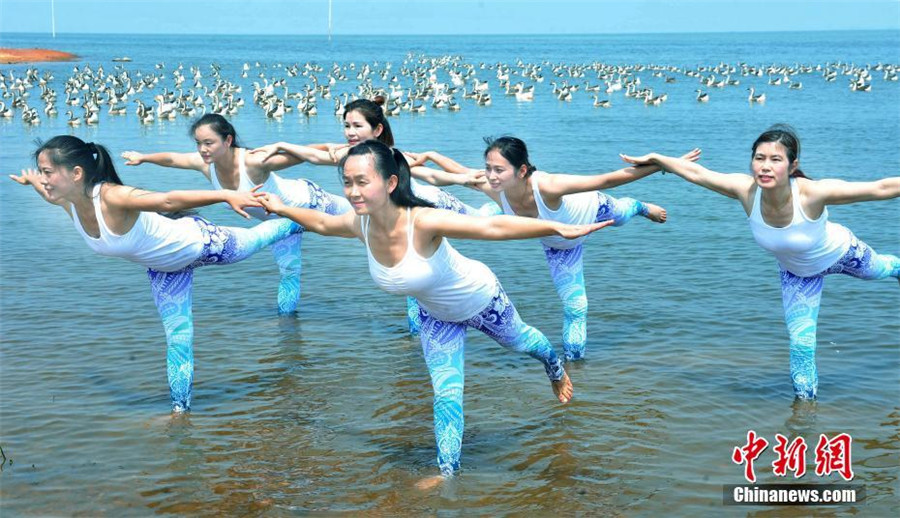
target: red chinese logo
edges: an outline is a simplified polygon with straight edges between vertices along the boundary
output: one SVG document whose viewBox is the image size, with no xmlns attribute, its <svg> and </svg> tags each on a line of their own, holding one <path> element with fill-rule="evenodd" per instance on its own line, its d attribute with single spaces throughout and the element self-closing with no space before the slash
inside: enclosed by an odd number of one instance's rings
<svg viewBox="0 0 900 518">
<path fill-rule="evenodd" d="M 824 476 L 836 471 L 842 477 L 847 481 L 851 480 L 854 476 L 851 465 L 851 448 L 852 440 L 849 434 L 843 433 L 829 440 L 825 435 L 821 435 L 815 450 L 816 460 L 816 469 L 815 471 L 818 476 Z"/>
<path fill-rule="evenodd" d="M 758 437 L 754 431 L 750 430 L 747 434 L 747 443 L 742 447 L 734 449 L 732 457 L 733 462 L 737 464 L 745 464 L 745 477 L 749 482 L 754 483 L 756 479 L 753 467 L 753 461 L 768 447 L 768 442 L 764 438 Z"/>
<path fill-rule="evenodd" d="M 844 432 L 830 439 L 824 435 L 820 435 L 815 451 L 815 474 L 821 477 L 836 472 L 847 481 L 853 480 L 851 452 L 852 437 Z M 802 478 L 806 472 L 806 461 L 807 443 L 801 436 L 791 441 L 781 434 L 775 434 L 777 444 L 772 448 L 777 457 L 772 463 L 774 476 L 785 477 L 789 471 L 794 473 L 794 478 Z M 747 441 L 743 446 L 733 448 L 732 460 L 735 464 L 744 465 L 744 476 L 748 482 L 755 483 L 754 461 L 765 451 L 769 444 L 766 439 L 758 436 L 752 429 L 747 434 Z"/>
<path fill-rule="evenodd" d="M 788 470 L 794 472 L 794 478 L 800 478 L 806 473 L 806 453 L 807 447 L 805 441 L 802 437 L 797 437 L 788 445 L 788 439 L 780 434 L 776 434 L 776 439 L 778 444 L 773 448 L 778 457 L 772 464 L 773 468 L 773 473 L 777 476 L 785 476 Z"/>
</svg>

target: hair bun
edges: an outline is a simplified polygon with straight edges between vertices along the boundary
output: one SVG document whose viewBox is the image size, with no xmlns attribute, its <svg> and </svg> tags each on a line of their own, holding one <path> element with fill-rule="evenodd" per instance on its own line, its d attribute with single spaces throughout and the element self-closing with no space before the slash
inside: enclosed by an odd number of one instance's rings
<svg viewBox="0 0 900 518">
<path fill-rule="evenodd" d="M 375 103 L 380 106 L 384 106 L 386 101 L 385 97 L 381 95 L 377 95 L 371 100 Z"/>
</svg>

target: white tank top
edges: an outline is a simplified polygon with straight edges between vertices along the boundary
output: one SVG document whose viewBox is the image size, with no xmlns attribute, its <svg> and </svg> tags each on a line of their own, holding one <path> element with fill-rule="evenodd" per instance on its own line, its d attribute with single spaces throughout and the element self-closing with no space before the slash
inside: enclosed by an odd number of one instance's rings
<svg viewBox="0 0 900 518">
<path fill-rule="evenodd" d="M 538 212 L 538 219 L 547 220 L 576 225 L 594 223 L 599 207 L 599 198 L 596 191 L 592 191 L 563 195 L 560 207 L 555 211 L 548 208 L 542 198 L 539 188 L 539 180 L 545 176 L 544 172 L 535 171 L 532 175 L 532 182 L 533 193 Z M 540 237 L 541 243 L 549 247 L 557 249 L 571 249 L 582 243 L 588 236 L 584 236 L 574 239 L 567 239 L 557 236 Z M 507 200 L 505 192 L 500 192 L 502 210 L 509 215 L 516 215 Z"/>
<path fill-rule="evenodd" d="M 400 262 L 390 268 L 379 263 L 372 254 L 368 244 L 368 228 L 369 220 L 367 216 L 360 219 L 367 251 L 370 275 L 378 286 L 387 293 L 414 296 L 432 316 L 440 320 L 452 322 L 464 321 L 476 315 L 486 308 L 496 293 L 497 281 L 492 271 L 482 263 L 465 257 L 455 250 L 444 237 L 432 257 L 423 258 L 415 251 L 413 241 L 414 222 L 407 207 L 407 250 Z"/>
<path fill-rule="evenodd" d="M 792 220 L 786 227 L 772 227 L 764 221 L 761 212 L 761 189 L 757 187 L 751 212 L 748 218 L 753 237 L 760 246 L 774 255 L 783 268 L 798 276 L 807 277 L 818 274 L 831 266 L 846 253 L 850 245 L 850 234 L 846 228 L 828 221 L 827 206 L 817 220 L 811 220 L 805 215 L 801 206 L 798 181 L 791 179 L 793 215 Z"/>
<path fill-rule="evenodd" d="M 310 202 L 310 190 L 309 183 L 304 180 L 283 179 L 274 173 L 270 173 L 266 181 L 259 191 L 276 194 L 283 200 L 286 205 L 296 207 L 308 207 Z M 247 172 L 244 158 L 245 148 L 238 148 L 239 178 L 238 186 L 235 190 L 245 192 L 250 192 L 255 185 L 251 180 Z M 268 214 L 262 207 L 245 207 L 244 209 L 248 214 L 257 219 L 262 220 L 277 218 L 276 214 Z M 227 189 L 221 185 L 218 179 L 215 165 L 210 163 L 210 179 L 214 188 L 218 190 Z M 223 204 L 230 209 L 230 204 Z"/>
<path fill-rule="evenodd" d="M 138 217 L 132 228 L 124 235 L 114 234 L 106 225 L 101 210 L 100 193 L 101 183 L 94 186 L 92 194 L 94 209 L 100 232 L 100 238 L 95 238 L 86 233 L 73 206 L 73 218 L 75 227 L 93 251 L 101 255 L 120 257 L 158 271 L 167 272 L 177 271 L 189 265 L 199 257 L 203 249 L 203 237 L 200 228 L 195 220 L 188 217 L 177 219 L 171 219 L 154 212 L 140 212 Z"/>
</svg>

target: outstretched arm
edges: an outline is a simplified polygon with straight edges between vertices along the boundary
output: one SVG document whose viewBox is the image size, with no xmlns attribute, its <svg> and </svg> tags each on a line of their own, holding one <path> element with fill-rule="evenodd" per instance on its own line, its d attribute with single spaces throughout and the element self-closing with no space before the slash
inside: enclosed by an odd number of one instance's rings
<svg viewBox="0 0 900 518">
<path fill-rule="evenodd" d="M 308 162 L 317 165 L 335 165 L 337 162 L 329 151 L 324 151 L 314 147 L 292 144 L 285 142 L 277 142 L 277 143 L 265 146 L 252 150 L 250 154 L 259 154 L 261 157 L 261 164 L 266 167 L 270 167 L 269 163 L 276 164 L 277 169 L 273 168 L 268 170 L 274 170 L 281 169 L 304 162 Z"/>
<path fill-rule="evenodd" d="M 483 171 L 474 171 L 470 173 L 457 174 L 421 166 L 415 166 L 411 165 L 410 170 L 411 176 L 435 186 L 457 185 L 472 186 L 477 186 L 486 183 Z"/>
<path fill-rule="evenodd" d="M 685 159 L 665 156 L 656 153 L 652 153 L 647 155 L 636 157 L 620 154 L 622 160 L 635 165 L 655 165 L 666 171 L 671 172 L 690 182 L 732 198 L 738 199 L 745 203 L 747 197 L 754 182 L 752 177 L 741 173 L 724 174 L 710 170 L 698 164 Z"/>
<path fill-rule="evenodd" d="M 124 151 L 120 156 L 126 160 L 125 165 L 136 166 L 145 163 L 149 163 L 165 167 L 187 169 L 192 169 L 200 171 L 205 171 L 205 164 L 199 153 L 195 152 L 191 153 L 179 153 L 165 152 L 149 154 L 144 154 L 134 151 Z"/>
<path fill-rule="evenodd" d="M 503 215 L 488 217 L 477 217 L 464 215 L 441 209 L 424 210 L 417 219 L 417 228 L 445 237 L 454 238 L 486 240 L 509 240 L 535 238 L 554 235 L 569 239 L 574 239 L 591 233 L 612 224 L 612 220 L 584 225 L 569 225 L 554 221 Z"/>
<path fill-rule="evenodd" d="M 655 164 L 646 164 L 627 167 L 604 174 L 584 176 L 578 175 L 555 174 L 549 175 L 546 180 L 541 183 L 541 191 L 549 197 L 559 197 L 574 193 L 608 189 L 630 183 L 660 171 L 661 167 Z M 695 163 L 699 158 L 701 153 L 700 149 L 695 148 L 680 158 Z"/>
<path fill-rule="evenodd" d="M 817 202 L 826 205 L 848 204 L 858 202 L 884 200 L 900 197 L 900 177 L 891 177 L 869 182 L 850 182 L 834 179 L 827 179 L 804 182 L 804 192 L 812 205 Z"/>
<path fill-rule="evenodd" d="M 51 200 L 48 195 L 41 182 L 41 173 L 34 169 L 23 169 L 18 176 L 11 174 L 9 176 L 12 180 L 22 185 L 31 185 L 36 192 L 47 202 L 62 207 L 71 217 L 71 211 L 70 204 L 66 199 Z"/>
<path fill-rule="evenodd" d="M 410 166 L 419 165 L 424 165 L 427 161 L 431 161 L 446 172 L 457 174 L 473 174 L 480 171 L 479 169 L 468 168 L 449 158 L 441 154 L 434 151 L 427 151 L 420 153 L 413 153 L 409 152 L 405 153 L 410 161 Z"/>
<path fill-rule="evenodd" d="M 355 214 L 351 212 L 335 216 L 311 209 L 286 206 L 277 195 L 266 193 L 259 193 L 257 197 L 261 205 L 270 213 L 293 220 L 308 230 L 321 235 L 351 238 L 358 237 L 355 231 Z"/>
<path fill-rule="evenodd" d="M 247 207 L 262 207 L 254 192 L 241 192 L 230 190 L 199 190 L 156 192 L 148 191 L 122 185 L 110 185 L 103 193 L 103 198 L 106 203 L 121 210 L 127 210 L 161 212 L 171 212 L 196 208 L 222 202 L 227 203 L 239 214 L 246 218 L 251 218 L 242 208 Z"/>
</svg>

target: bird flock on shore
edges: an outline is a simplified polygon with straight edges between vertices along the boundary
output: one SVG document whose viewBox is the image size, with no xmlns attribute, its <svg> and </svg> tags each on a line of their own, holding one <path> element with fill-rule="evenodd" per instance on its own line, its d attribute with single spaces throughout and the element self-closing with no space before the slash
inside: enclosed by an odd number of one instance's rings
<svg viewBox="0 0 900 518">
<path fill-rule="evenodd" d="M 460 56 L 448 55 L 436 57 L 409 54 L 398 66 L 391 62 L 317 64 L 313 62 L 286 64 L 243 63 L 230 79 L 219 64 L 193 65 L 156 63 L 149 71 L 128 67 L 120 63 L 92 66 L 88 64 L 74 65 L 69 76 L 59 83 L 53 71 L 33 67 L 0 70 L 0 120 L 19 118 L 26 125 L 39 125 L 42 118 L 55 117 L 63 110 L 69 126 L 98 125 L 102 111 L 109 116 L 135 115 L 140 124 L 152 124 L 210 113 L 235 116 L 248 104 L 264 117 L 279 120 L 289 116 L 314 117 L 323 109 L 340 117 L 347 103 L 357 98 L 384 98 L 383 110 L 389 116 L 438 110 L 459 111 L 465 105 L 488 107 L 498 98 L 524 103 L 543 97 L 567 103 L 579 99 L 592 99 L 594 108 L 611 108 L 615 102 L 634 102 L 657 107 L 669 100 L 664 86 L 677 82 L 695 82 L 695 101 L 706 104 L 716 97 L 735 96 L 743 81 L 751 85 L 743 89 L 748 104 L 766 103 L 766 94 L 759 87 L 803 90 L 802 80 L 833 82 L 843 77 L 852 92 L 871 92 L 875 81 L 897 82 L 900 65 L 879 63 L 862 65 L 840 62 L 811 65 L 760 65 L 722 63 L 691 68 L 646 64 L 636 65 L 542 63 L 468 63 Z"/>
</svg>

